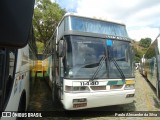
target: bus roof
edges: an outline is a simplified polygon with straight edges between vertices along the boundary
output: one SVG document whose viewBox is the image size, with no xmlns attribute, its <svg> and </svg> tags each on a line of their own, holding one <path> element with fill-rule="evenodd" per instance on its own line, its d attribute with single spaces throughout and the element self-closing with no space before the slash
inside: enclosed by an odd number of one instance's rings
<svg viewBox="0 0 160 120">
<path fill-rule="evenodd" d="M 109 37 L 107 38 L 121 39 L 129 41 L 131 41 L 128 36 L 127 30 L 126 29 L 126 25 L 121 23 L 105 20 L 100 19 L 92 17 L 83 16 L 76 13 L 66 13 L 61 20 L 58 25 L 56 29 L 53 34 L 58 34 L 58 37 L 56 39 L 57 42 L 63 35 L 73 34 L 71 35 L 78 35 L 91 36 L 104 38 Z M 76 24 L 78 23 L 74 22 L 78 20 L 74 19 L 76 17 L 81 20 L 81 19 L 85 18 L 84 19 L 84 21 L 82 20 L 82 23 L 79 20 L 78 24 L 82 24 L 84 25 L 79 26 Z M 84 26 L 88 25 L 86 24 L 86 20 L 88 24 L 88 19 L 91 24 L 89 28 L 87 30 Z M 102 28 L 100 32 L 99 30 L 99 26 L 100 27 Z M 93 25 L 95 29 L 91 29 L 91 28 Z M 69 20 L 72 20 L 72 22 L 69 22 Z M 66 22 L 64 22 L 65 20 L 66 17 Z"/>
</svg>

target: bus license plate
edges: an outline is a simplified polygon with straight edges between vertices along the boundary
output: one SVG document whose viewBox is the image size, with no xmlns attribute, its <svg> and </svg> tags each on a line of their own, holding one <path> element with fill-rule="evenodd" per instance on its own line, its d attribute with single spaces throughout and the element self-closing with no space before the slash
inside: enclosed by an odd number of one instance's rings
<svg viewBox="0 0 160 120">
<path fill-rule="evenodd" d="M 73 108 L 86 107 L 87 105 L 87 103 L 80 103 L 76 104 L 73 104 Z"/>
<path fill-rule="evenodd" d="M 94 86 L 99 85 L 99 81 L 90 81 L 92 82 L 88 81 L 86 82 L 80 82 L 80 85 L 83 86 L 93 85 Z"/>
</svg>

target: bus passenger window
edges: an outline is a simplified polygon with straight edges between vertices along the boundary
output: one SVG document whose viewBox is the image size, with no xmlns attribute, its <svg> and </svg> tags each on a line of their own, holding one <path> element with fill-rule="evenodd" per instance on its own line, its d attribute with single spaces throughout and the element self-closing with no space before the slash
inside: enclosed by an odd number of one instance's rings
<svg viewBox="0 0 160 120">
<path fill-rule="evenodd" d="M 8 99 L 11 92 L 14 79 L 14 75 L 15 63 L 15 50 L 11 50 L 10 52 L 9 50 L 9 57 L 8 61 L 9 63 L 8 68 L 8 72 L 9 72 L 7 76 L 5 77 L 7 77 L 6 86 L 6 94 L 5 99 L 7 100 Z"/>
<path fill-rule="evenodd" d="M 13 52 L 14 51 L 10 51 L 9 56 L 9 75 L 13 76 L 14 68 L 15 56 Z"/>
</svg>

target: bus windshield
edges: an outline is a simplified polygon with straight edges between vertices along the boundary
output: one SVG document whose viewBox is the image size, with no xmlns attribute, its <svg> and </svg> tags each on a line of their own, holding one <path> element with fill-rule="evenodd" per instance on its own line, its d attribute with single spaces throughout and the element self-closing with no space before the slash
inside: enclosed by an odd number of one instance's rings
<svg viewBox="0 0 160 120">
<path fill-rule="evenodd" d="M 126 77 L 133 77 L 132 60 L 132 55 L 128 53 L 131 53 L 130 48 L 129 42 L 123 41 L 111 40 L 107 40 L 106 43 L 108 55 L 109 61 L 109 78 L 120 78 L 121 76 L 121 75 L 120 71 L 122 71 L 123 72 L 122 74 Z M 120 69 L 121 70 L 119 71 L 116 66 L 116 63 Z M 115 60 L 115 64 L 114 62 Z"/>
<path fill-rule="evenodd" d="M 101 68 L 97 75 L 96 74 L 96 78 L 120 78 L 121 76 L 115 65 L 112 61 L 109 60 L 109 58 L 114 58 L 117 62 L 117 63 L 124 73 L 125 76 L 128 77 L 132 77 L 131 62 L 129 55 L 129 43 L 127 42 L 112 40 L 112 46 L 107 46 L 107 40 L 99 38 L 86 37 L 80 36 L 69 36 L 71 37 L 67 37 L 67 53 L 66 57 L 67 63 L 65 71 L 65 77 L 70 78 L 84 78 L 88 79 L 92 77 L 94 73 L 97 69 L 99 65 L 100 60 L 104 57 L 106 57 L 105 62 L 105 64 L 102 64 Z M 115 73 L 116 71 L 116 75 Z"/>
<path fill-rule="evenodd" d="M 71 17 L 66 17 L 65 22 L 65 30 L 79 31 L 84 32 L 88 32 L 102 34 L 114 35 L 119 36 L 128 37 L 127 31 L 126 30 L 125 25 L 121 24 L 111 23 L 113 22 L 99 20 L 86 18 L 79 17 L 73 16 L 69 16 Z"/>
</svg>

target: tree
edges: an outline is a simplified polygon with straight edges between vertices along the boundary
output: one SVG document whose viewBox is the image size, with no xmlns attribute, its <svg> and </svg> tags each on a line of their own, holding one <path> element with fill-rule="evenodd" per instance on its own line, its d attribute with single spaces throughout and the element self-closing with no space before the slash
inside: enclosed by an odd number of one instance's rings
<svg viewBox="0 0 160 120">
<path fill-rule="evenodd" d="M 56 27 L 63 16 L 66 12 L 64 9 L 60 8 L 59 4 L 53 3 L 49 0 L 37 0 L 35 6 L 33 20 L 33 24 L 35 36 L 36 40 L 43 43 L 45 47 L 46 42 L 49 40 L 53 33 Z"/>
<path fill-rule="evenodd" d="M 144 39 L 142 38 L 139 43 L 139 45 L 145 48 L 148 48 L 150 46 L 151 42 L 151 38 L 146 38 Z"/>
<path fill-rule="evenodd" d="M 148 48 L 145 48 L 139 45 L 141 43 L 134 41 L 132 41 L 132 44 L 135 55 L 135 59 L 134 57 L 135 62 L 140 62 L 141 59 L 144 54 L 146 53 L 147 49 Z"/>
</svg>

